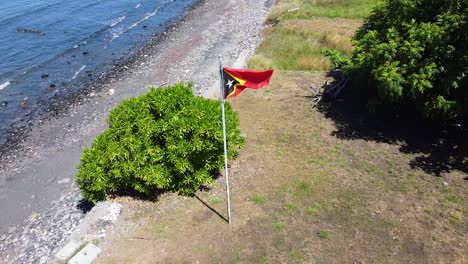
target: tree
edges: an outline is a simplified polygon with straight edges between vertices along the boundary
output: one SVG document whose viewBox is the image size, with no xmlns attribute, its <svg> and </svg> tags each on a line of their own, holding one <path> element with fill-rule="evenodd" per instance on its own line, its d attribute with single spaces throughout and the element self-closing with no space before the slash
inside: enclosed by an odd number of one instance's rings
<svg viewBox="0 0 468 264">
<path fill-rule="evenodd" d="M 444 121 L 459 120 L 466 120 L 468 113 L 468 0 L 386 0 L 384 4 L 376 8 L 357 33 L 354 38 L 355 49 L 349 63 L 341 63 L 360 80 L 366 79 L 370 85 L 366 85 L 371 93 L 369 105 L 372 109 L 384 108 L 394 111 L 405 109 L 412 109 L 417 111 L 427 118 Z"/>
</svg>

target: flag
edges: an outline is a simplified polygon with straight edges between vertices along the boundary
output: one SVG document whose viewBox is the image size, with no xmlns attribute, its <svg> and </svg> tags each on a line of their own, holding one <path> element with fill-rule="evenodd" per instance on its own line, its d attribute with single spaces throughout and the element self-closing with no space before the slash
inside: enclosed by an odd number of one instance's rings
<svg viewBox="0 0 468 264">
<path fill-rule="evenodd" d="M 235 97 L 245 89 L 247 88 L 256 89 L 262 88 L 268 85 L 271 77 L 273 73 L 273 70 L 259 71 L 250 70 L 242 69 L 238 69 L 223 67 L 223 76 L 224 86 L 223 84 L 224 92 L 224 99 L 231 97 Z"/>
</svg>

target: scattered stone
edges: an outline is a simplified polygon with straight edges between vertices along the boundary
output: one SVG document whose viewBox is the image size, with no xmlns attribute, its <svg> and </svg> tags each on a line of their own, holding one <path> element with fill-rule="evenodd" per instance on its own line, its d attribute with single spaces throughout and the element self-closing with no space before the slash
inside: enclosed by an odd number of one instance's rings
<svg viewBox="0 0 468 264">
<path fill-rule="evenodd" d="M 294 9 L 289 9 L 288 12 L 295 12 L 300 10 L 300 8 L 292 8 Z"/>
<path fill-rule="evenodd" d="M 18 32 L 27 33 L 31 33 L 39 35 L 45 35 L 48 33 L 43 31 L 33 29 L 21 28 L 17 28 L 16 31 Z"/>
<path fill-rule="evenodd" d="M 449 183 L 447 182 L 443 182 L 443 185 L 447 187 L 448 185 L 449 187 Z"/>
<path fill-rule="evenodd" d="M 49 87 L 49 89 L 53 89 L 57 87 L 56 86 L 55 84 L 50 84 Z"/>
<path fill-rule="evenodd" d="M 25 108 L 26 108 L 27 101 L 30 99 L 27 97 L 26 96 L 23 100 L 23 101 L 20 102 L 20 107 Z"/>
<path fill-rule="evenodd" d="M 110 96 L 114 95 L 115 91 L 114 89 L 109 89 L 109 92 L 108 90 L 107 95 L 112 95 Z"/>
<path fill-rule="evenodd" d="M 36 220 L 37 216 L 38 218 L 38 213 L 34 212 L 33 211 L 29 217 L 28 216 L 28 221 L 32 222 L 32 221 Z"/>
<path fill-rule="evenodd" d="M 16 229 L 16 226 L 12 226 L 8 228 L 8 233 L 10 234 L 16 231 L 17 227 Z"/>
<path fill-rule="evenodd" d="M 58 184 L 66 184 L 71 182 L 70 178 L 65 178 L 63 179 L 58 181 Z"/>
<path fill-rule="evenodd" d="M 2 101 L 1 104 L 1 106 L 7 106 L 8 105 L 8 101 Z"/>
<path fill-rule="evenodd" d="M 49 77 L 49 75 L 47 74 L 43 74 L 42 73 L 41 78 L 45 78 L 44 79 Z"/>
<path fill-rule="evenodd" d="M 115 222 L 120 214 L 122 207 L 122 205 L 117 203 L 113 203 L 109 206 L 108 210 L 108 213 L 105 215 L 99 218 L 99 220 L 107 222 Z"/>
<path fill-rule="evenodd" d="M 87 51 L 82 52 L 83 55 L 88 55 L 90 53 Z"/>
</svg>

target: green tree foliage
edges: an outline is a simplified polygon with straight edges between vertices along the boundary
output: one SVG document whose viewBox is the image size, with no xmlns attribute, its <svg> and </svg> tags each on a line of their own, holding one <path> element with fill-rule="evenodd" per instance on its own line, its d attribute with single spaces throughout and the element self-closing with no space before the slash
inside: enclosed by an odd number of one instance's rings
<svg viewBox="0 0 468 264">
<path fill-rule="evenodd" d="M 373 89 L 373 96 L 370 100 L 370 107 L 375 109 L 381 106 L 397 109 L 410 107 L 417 110 L 427 118 L 439 120 L 465 119 L 468 114 L 468 0 L 386 0 L 384 4 L 379 6 L 375 9 L 355 36 L 355 47 L 350 64 L 341 63 L 358 76 L 369 81 L 369 87 Z"/>
<path fill-rule="evenodd" d="M 145 95 L 125 100 L 111 112 L 108 120 L 109 128 L 98 136 L 90 148 L 84 151 L 78 169 L 77 182 L 86 200 L 94 203 L 105 199 L 109 194 L 120 192 L 148 194 L 155 190 L 179 192 L 183 194 L 191 194 L 203 185 L 212 183 L 214 174 L 223 166 L 224 156 L 220 102 L 194 96 L 190 85 L 179 84 L 175 86 L 159 89 L 153 88 Z M 245 142 L 240 133 L 238 116 L 227 103 L 226 110 L 228 149 L 228 156 L 231 160 L 236 157 L 239 149 Z"/>
</svg>

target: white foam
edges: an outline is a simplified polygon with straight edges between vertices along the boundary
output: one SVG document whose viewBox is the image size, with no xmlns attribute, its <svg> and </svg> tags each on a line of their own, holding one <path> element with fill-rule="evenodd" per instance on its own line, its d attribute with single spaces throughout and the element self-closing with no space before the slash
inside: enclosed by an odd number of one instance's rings
<svg viewBox="0 0 468 264">
<path fill-rule="evenodd" d="M 0 90 L 2 90 L 11 84 L 10 83 L 8 80 L 7 82 L 6 82 L 2 84 L 0 84 Z"/>
<path fill-rule="evenodd" d="M 116 39 L 120 37 L 120 35 L 121 35 L 126 32 L 125 31 L 122 27 L 118 27 L 116 28 L 112 28 L 109 33 L 110 33 L 110 42 L 111 42 Z"/>
<path fill-rule="evenodd" d="M 120 17 L 113 19 L 108 22 L 110 27 L 113 27 L 123 21 L 126 17 L 127 16 L 123 16 L 121 17 Z"/>
<path fill-rule="evenodd" d="M 141 5 L 141 3 L 138 3 L 135 7 L 135 9 L 139 8 Z"/>
<path fill-rule="evenodd" d="M 72 80 L 76 78 L 80 72 L 84 70 L 86 67 L 86 65 L 83 65 L 74 75 L 72 78 Z"/>
<path fill-rule="evenodd" d="M 166 1 L 166 2 L 158 7 L 152 12 L 148 14 L 142 19 L 138 21 L 129 27 L 127 30 L 129 30 L 137 26 L 141 23 L 152 17 L 157 14 L 157 13 L 161 7 L 165 5 L 165 4 L 169 2 L 170 1 Z"/>
</svg>

